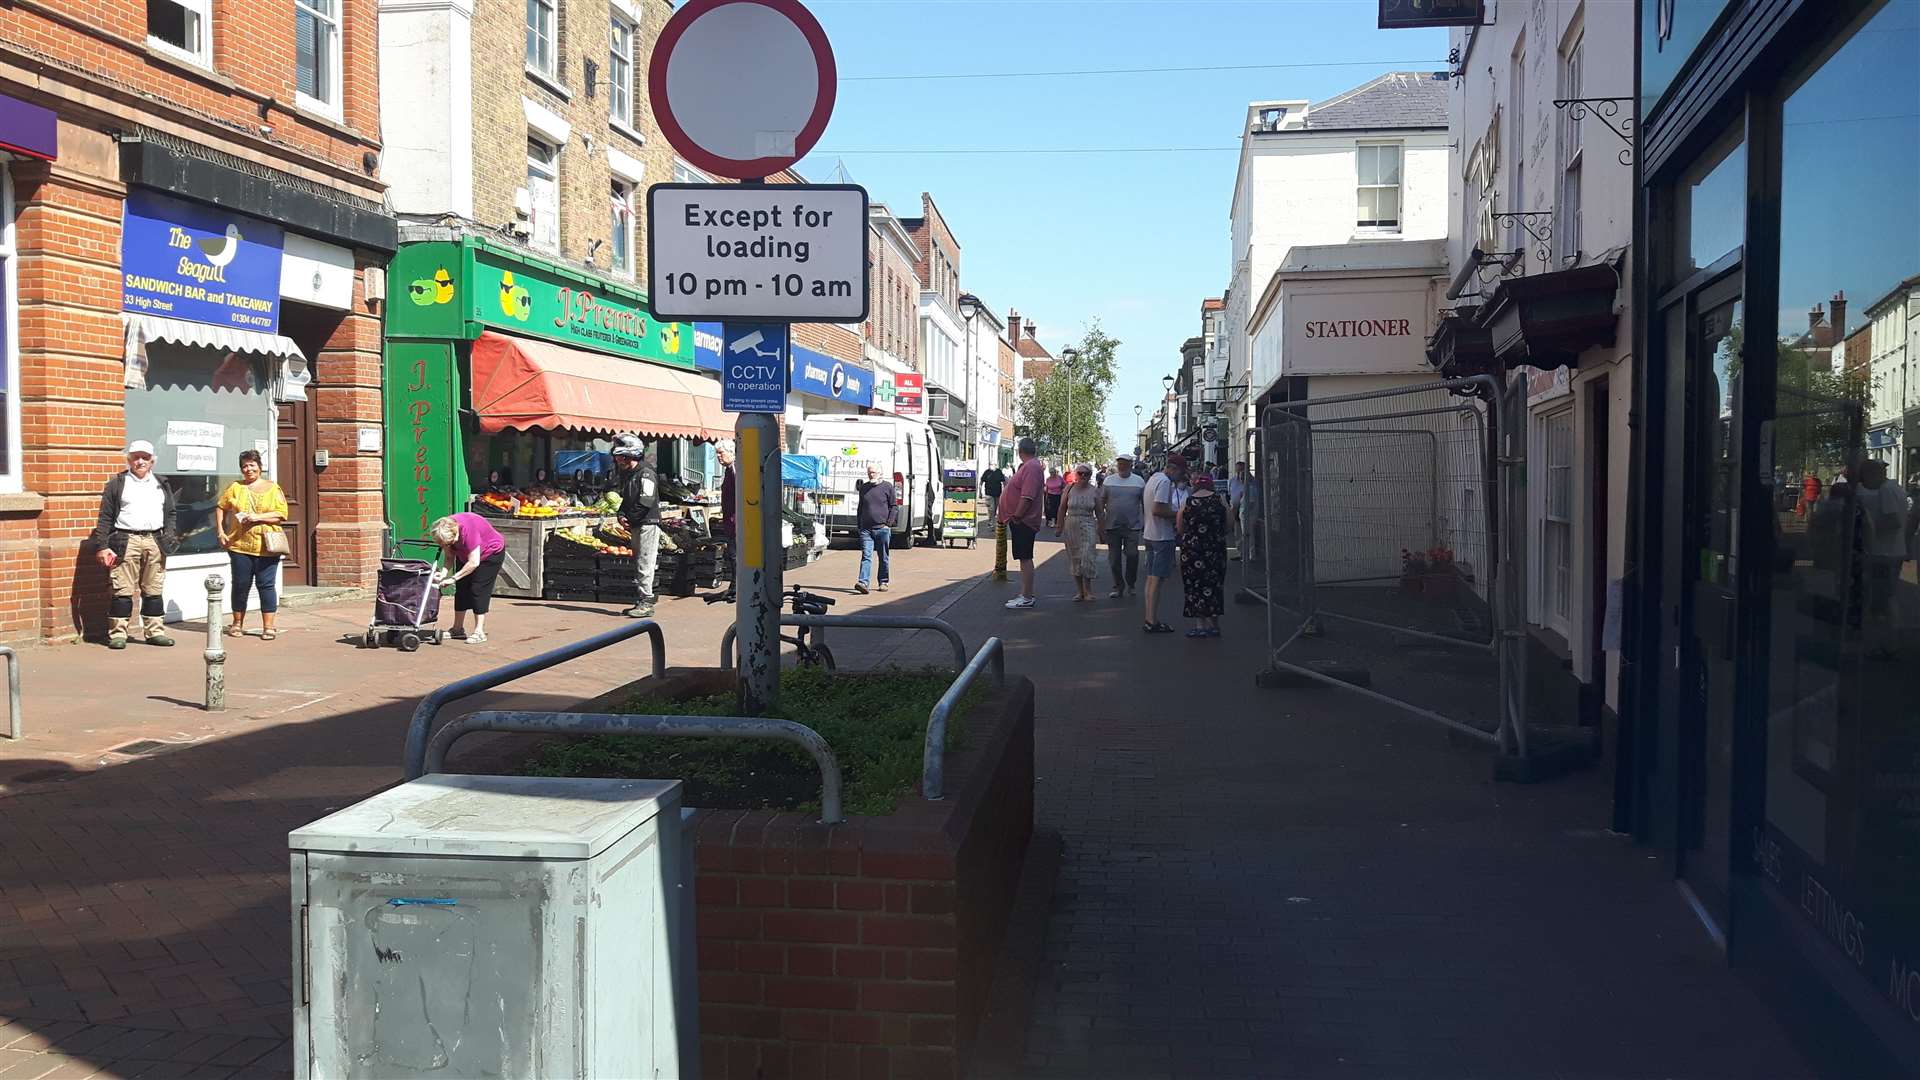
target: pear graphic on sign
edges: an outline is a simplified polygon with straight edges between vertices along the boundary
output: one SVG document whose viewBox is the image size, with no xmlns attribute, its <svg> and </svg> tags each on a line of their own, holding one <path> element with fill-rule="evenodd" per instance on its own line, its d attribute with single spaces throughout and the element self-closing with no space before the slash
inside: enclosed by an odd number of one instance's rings
<svg viewBox="0 0 1920 1080">
<path fill-rule="evenodd" d="M 513 274 L 508 270 L 502 274 L 499 303 L 505 315 L 524 322 L 529 318 L 531 311 L 530 293 L 525 287 L 515 285 Z"/>
<path fill-rule="evenodd" d="M 231 263 L 238 253 L 242 236 L 236 225 L 228 224 L 222 237 L 195 239 L 196 246 L 208 263 L 215 267 L 224 267 Z"/>
</svg>

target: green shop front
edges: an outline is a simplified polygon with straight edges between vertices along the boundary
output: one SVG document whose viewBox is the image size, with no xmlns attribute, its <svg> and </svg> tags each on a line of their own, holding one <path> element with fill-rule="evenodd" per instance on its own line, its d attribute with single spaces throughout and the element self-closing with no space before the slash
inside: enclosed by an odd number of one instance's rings
<svg viewBox="0 0 1920 1080">
<path fill-rule="evenodd" d="M 594 533 L 616 546 L 619 540 L 600 531 L 617 527 L 600 496 L 613 485 L 610 437 L 632 431 L 650 439 L 676 523 L 703 532 L 717 496 L 718 474 L 710 444 L 731 434 L 731 418 L 721 410 L 718 382 L 696 369 L 693 327 L 655 319 L 641 291 L 477 237 L 402 245 L 390 267 L 385 349 L 386 513 L 395 541 L 425 541 L 435 518 L 468 508 L 492 516 L 510 544 L 500 595 L 542 595 L 544 553 L 555 532 Z"/>
</svg>

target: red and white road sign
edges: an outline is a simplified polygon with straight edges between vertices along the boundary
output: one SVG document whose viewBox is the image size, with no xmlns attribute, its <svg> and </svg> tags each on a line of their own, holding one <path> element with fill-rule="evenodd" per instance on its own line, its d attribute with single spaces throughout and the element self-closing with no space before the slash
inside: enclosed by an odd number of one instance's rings
<svg viewBox="0 0 1920 1080">
<path fill-rule="evenodd" d="M 709 173 L 735 179 L 758 179 L 793 165 L 815 145 L 825 129 L 835 101 L 837 74 L 831 47 L 819 23 L 798 0 L 690 0 L 668 20 L 655 47 L 648 74 L 648 89 L 657 119 L 667 140 L 690 164 Z"/>
</svg>

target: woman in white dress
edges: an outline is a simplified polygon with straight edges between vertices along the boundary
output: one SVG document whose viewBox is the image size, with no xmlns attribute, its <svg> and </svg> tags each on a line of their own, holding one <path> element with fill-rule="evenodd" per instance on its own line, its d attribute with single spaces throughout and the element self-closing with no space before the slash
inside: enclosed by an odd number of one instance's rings
<svg viewBox="0 0 1920 1080">
<path fill-rule="evenodd" d="M 1093 585 L 1096 572 L 1096 550 L 1098 538 L 1104 531 L 1097 489 L 1093 483 L 1091 466 L 1082 462 L 1074 468 L 1071 485 L 1063 492 L 1055 524 L 1057 532 L 1064 538 L 1077 591 L 1075 602 L 1094 600 Z"/>
</svg>

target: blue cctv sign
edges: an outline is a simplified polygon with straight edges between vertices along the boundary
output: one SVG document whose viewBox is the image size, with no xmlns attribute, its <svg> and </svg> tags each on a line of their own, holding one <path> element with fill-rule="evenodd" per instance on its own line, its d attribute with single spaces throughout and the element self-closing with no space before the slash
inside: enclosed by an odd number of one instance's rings
<svg viewBox="0 0 1920 1080">
<path fill-rule="evenodd" d="M 270 333 L 278 331 L 283 239 L 281 228 L 268 222 L 134 188 L 126 198 L 122 248 L 123 310 Z"/>
<path fill-rule="evenodd" d="M 788 326 L 784 323 L 726 323 L 721 332 L 722 406 L 725 411 L 735 413 L 785 413 L 788 370 Z"/>
</svg>

